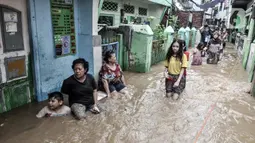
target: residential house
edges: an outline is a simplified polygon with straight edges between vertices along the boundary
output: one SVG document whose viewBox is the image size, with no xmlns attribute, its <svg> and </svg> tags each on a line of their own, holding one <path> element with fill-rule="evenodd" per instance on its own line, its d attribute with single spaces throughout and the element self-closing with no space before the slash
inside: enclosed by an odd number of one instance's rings
<svg viewBox="0 0 255 143">
<path fill-rule="evenodd" d="M 102 6 L 101 4 L 100 11 L 99 19 L 98 23 L 101 24 L 106 24 L 109 26 L 118 26 L 126 20 L 126 23 L 130 23 L 134 22 L 137 23 L 144 24 L 144 22 L 151 18 L 150 25 L 153 30 L 161 21 L 168 7 L 171 7 L 172 0 L 101 0 Z"/>
</svg>

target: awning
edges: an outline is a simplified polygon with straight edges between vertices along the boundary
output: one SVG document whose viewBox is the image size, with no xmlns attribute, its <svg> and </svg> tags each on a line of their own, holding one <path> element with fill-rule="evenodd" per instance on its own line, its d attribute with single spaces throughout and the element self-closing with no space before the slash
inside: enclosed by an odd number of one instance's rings
<svg viewBox="0 0 255 143">
<path fill-rule="evenodd" d="M 173 0 L 148 0 L 148 1 L 162 5 L 169 7 L 171 7 L 172 1 Z"/>
</svg>

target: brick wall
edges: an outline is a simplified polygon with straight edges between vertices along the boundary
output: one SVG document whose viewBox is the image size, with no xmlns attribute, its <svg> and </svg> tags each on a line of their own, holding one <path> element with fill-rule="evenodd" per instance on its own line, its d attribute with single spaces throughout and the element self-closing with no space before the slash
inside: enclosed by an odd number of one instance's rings
<svg viewBox="0 0 255 143">
<path fill-rule="evenodd" d="M 193 11 L 192 26 L 196 28 L 200 28 L 202 26 L 203 20 L 203 11 Z M 188 11 L 179 11 L 177 14 L 179 18 L 180 24 L 180 26 L 186 27 L 188 25 L 189 13 Z"/>
</svg>

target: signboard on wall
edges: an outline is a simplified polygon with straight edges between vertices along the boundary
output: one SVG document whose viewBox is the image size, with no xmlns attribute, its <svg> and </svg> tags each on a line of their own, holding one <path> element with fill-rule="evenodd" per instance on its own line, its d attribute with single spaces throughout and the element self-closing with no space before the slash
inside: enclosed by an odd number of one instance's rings
<svg viewBox="0 0 255 143">
<path fill-rule="evenodd" d="M 67 55 L 75 54 L 76 52 L 76 39 L 75 34 L 74 15 L 74 11 L 73 0 L 51 0 L 51 12 L 53 29 L 54 41 L 54 45 L 56 53 L 56 56 L 59 57 Z"/>
</svg>

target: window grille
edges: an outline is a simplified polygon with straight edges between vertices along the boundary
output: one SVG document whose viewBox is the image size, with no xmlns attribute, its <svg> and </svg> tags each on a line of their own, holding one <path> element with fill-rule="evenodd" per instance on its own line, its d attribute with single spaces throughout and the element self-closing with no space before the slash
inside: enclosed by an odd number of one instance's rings
<svg viewBox="0 0 255 143">
<path fill-rule="evenodd" d="M 126 5 L 125 3 L 124 8 L 125 13 L 134 14 L 135 10 L 135 7 L 131 5 Z"/>
<path fill-rule="evenodd" d="M 103 3 L 102 10 L 105 11 L 116 11 L 117 13 L 118 9 L 118 3 L 109 1 L 104 1 Z"/>
<path fill-rule="evenodd" d="M 145 8 L 140 8 L 139 6 L 139 15 L 142 15 L 147 16 L 147 9 Z"/>
</svg>

